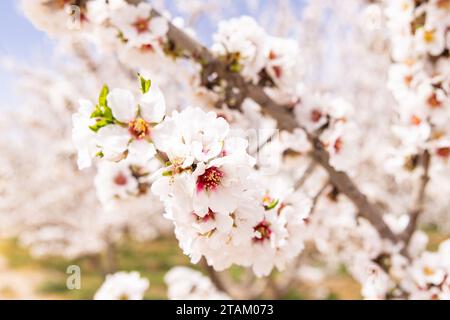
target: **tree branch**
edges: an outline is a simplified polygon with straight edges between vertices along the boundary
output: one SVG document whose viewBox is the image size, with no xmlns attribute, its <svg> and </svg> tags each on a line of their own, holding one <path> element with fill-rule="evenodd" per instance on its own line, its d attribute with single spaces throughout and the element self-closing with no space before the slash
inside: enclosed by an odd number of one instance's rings
<svg viewBox="0 0 450 320">
<path fill-rule="evenodd" d="M 205 258 L 202 258 L 201 262 L 200 262 L 203 268 L 204 268 L 212 282 L 216 287 L 219 290 L 226 293 L 226 294 L 231 295 L 226 284 L 223 282 L 221 277 L 220 276 L 214 268 L 209 265 L 206 261 Z"/>
<path fill-rule="evenodd" d="M 315 160 L 312 160 L 308 165 L 308 166 L 305 170 L 302 176 L 295 182 L 294 186 L 294 190 L 298 190 L 299 189 L 303 186 L 306 181 L 314 171 L 315 167 L 316 169 L 317 164 Z"/>
<path fill-rule="evenodd" d="M 406 248 L 417 226 L 417 222 L 420 215 L 423 212 L 426 192 L 426 188 L 429 180 L 429 170 L 431 159 L 429 151 L 425 150 L 421 156 L 421 161 L 423 172 L 418 183 L 409 217 L 410 219 L 408 224 L 405 230 L 401 236 L 402 239 L 405 243 L 405 248 Z"/>
</svg>

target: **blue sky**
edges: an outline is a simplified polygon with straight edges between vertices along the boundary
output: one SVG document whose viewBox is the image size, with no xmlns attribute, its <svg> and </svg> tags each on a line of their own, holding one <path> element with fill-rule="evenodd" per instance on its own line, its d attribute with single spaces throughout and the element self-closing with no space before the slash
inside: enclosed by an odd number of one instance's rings
<svg viewBox="0 0 450 320">
<path fill-rule="evenodd" d="M 19 0 L 0 0 L 0 19 L 1 23 L 0 34 L 0 57 L 11 57 L 16 61 L 30 67 L 34 65 L 41 65 L 50 62 L 52 46 L 52 40 L 44 33 L 36 29 L 23 15 L 18 7 L 20 2 Z M 20 99 L 13 90 L 14 86 L 14 76 L 0 67 L 0 107 L 4 106 L 13 107 Z M 207 21 L 204 19 L 200 19 L 197 29 L 200 37 L 207 43 L 210 37 L 210 32 L 217 27 L 210 25 L 212 21 Z M 248 9 L 239 1 L 234 2 L 230 1 L 233 5 L 227 8 L 226 16 L 232 17 L 247 13 Z M 304 0 L 294 0 L 293 2 L 301 9 Z M 168 0 L 168 7 L 172 11 L 171 0 Z M 258 5 L 268 4 L 262 1 Z"/>
<path fill-rule="evenodd" d="M 51 48 L 51 41 L 44 33 L 37 30 L 32 25 L 22 14 L 18 8 L 19 1 L 15 0 L 0 0 L 0 19 L 1 23 L 0 34 L 0 57 L 11 57 L 18 61 L 24 62 L 31 67 L 34 63 L 46 62 L 46 56 Z M 14 80 L 13 75 L 0 68 L 0 105 L 9 105 L 17 101 L 12 90 Z"/>
</svg>

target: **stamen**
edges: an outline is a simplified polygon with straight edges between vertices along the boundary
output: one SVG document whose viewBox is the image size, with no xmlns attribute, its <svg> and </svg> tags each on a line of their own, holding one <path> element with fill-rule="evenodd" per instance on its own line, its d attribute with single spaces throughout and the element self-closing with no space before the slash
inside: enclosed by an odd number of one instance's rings
<svg viewBox="0 0 450 320">
<path fill-rule="evenodd" d="M 209 191 L 213 191 L 219 186 L 224 175 L 224 173 L 214 166 L 211 167 L 206 169 L 204 173 L 200 176 L 198 177 L 197 182 L 197 191 L 199 192 L 204 190 Z"/>
<path fill-rule="evenodd" d="M 343 146 L 343 142 L 341 138 L 339 136 L 339 138 L 335 140 L 334 147 L 336 153 L 340 153 L 340 150 L 341 152 Z"/>
<path fill-rule="evenodd" d="M 431 276 L 435 274 L 435 272 L 431 267 L 425 266 L 423 269 L 423 273 L 427 276 Z"/>
<path fill-rule="evenodd" d="M 449 158 L 450 156 L 450 147 L 441 147 L 443 148 L 438 148 L 436 152 L 437 155 L 443 158 Z"/>
<path fill-rule="evenodd" d="M 140 18 L 134 22 L 133 25 L 138 33 L 143 33 L 149 30 L 149 19 L 147 18 Z"/>
<path fill-rule="evenodd" d="M 271 233 L 272 235 L 272 231 L 270 228 L 270 224 L 268 221 L 264 220 L 254 227 L 254 231 L 257 232 L 257 235 L 252 239 L 256 242 L 261 242 L 267 239 L 270 239 Z"/>
<path fill-rule="evenodd" d="M 411 124 L 415 125 L 417 126 L 421 124 L 422 120 L 420 119 L 421 118 L 415 115 L 412 115 L 411 118 Z"/>
<path fill-rule="evenodd" d="M 116 185 L 123 186 L 127 184 L 127 178 L 124 174 L 120 172 L 120 173 L 115 176 L 114 178 L 114 182 Z"/>
<path fill-rule="evenodd" d="M 319 121 L 320 120 L 322 116 L 322 112 L 321 111 L 317 109 L 313 109 L 311 112 L 311 121 L 315 123 Z"/>
<path fill-rule="evenodd" d="M 137 139 L 142 139 L 150 135 L 150 124 L 143 119 L 141 118 L 137 118 L 129 123 L 129 131 L 132 136 Z"/>
<path fill-rule="evenodd" d="M 423 38 L 425 42 L 430 43 L 434 41 L 435 37 L 435 30 L 425 30 L 423 36 Z"/>
<path fill-rule="evenodd" d="M 427 102 L 432 109 L 433 107 L 433 109 L 441 107 L 441 101 L 438 100 L 436 93 L 432 93 L 427 100 Z"/>
</svg>

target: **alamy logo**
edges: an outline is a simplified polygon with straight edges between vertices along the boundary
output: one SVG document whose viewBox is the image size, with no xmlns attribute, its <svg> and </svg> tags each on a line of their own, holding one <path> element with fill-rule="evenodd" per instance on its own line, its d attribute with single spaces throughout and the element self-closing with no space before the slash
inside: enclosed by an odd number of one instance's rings
<svg viewBox="0 0 450 320">
<path fill-rule="evenodd" d="M 71 265 L 67 267 L 66 272 L 69 276 L 68 276 L 66 281 L 66 285 L 69 290 L 77 290 L 81 289 L 81 269 L 79 266 L 75 265 Z"/>
</svg>

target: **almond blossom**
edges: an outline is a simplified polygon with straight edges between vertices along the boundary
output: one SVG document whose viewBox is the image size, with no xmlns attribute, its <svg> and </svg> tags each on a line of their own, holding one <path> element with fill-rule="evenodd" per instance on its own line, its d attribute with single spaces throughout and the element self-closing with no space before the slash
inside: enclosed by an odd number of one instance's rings
<svg viewBox="0 0 450 320">
<path fill-rule="evenodd" d="M 105 281 L 95 294 L 94 300 L 142 300 L 145 292 L 149 286 L 149 282 L 146 278 L 141 278 L 140 274 L 136 271 L 130 272 L 121 271 L 114 274 L 107 275 Z"/>
<path fill-rule="evenodd" d="M 100 96 L 98 105 L 94 108 L 93 104 L 87 101 L 81 101 L 80 111 L 73 116 L 73 136 L 80 153 L 80 169 L 90 165 L 90 159 L 96 156 L 112 161 L 119 161 L 126 158 L 138 161 L 150 161 L 156 153 L 152 140 L 153 127 L 163 119 L 165 111 L 165 103 L 164 98 L 157 87 L 147 88 L 139 97 L 137 102 L 132 92 L 122 89 L 113 89 L 110 93 L 106 85 Z M 88 133 L 85 126 L 90 123 L 87 127 L 93 134 Z"/>
</svg>

